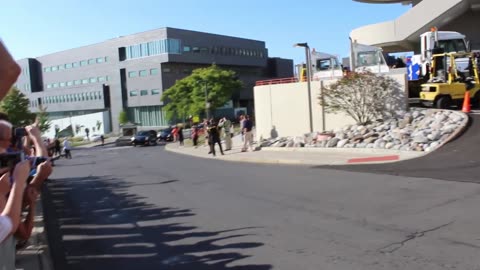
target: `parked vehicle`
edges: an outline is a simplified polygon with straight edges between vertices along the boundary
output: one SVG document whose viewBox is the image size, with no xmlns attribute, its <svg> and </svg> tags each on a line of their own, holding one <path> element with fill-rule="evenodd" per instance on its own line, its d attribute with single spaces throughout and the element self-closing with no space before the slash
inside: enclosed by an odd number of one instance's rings
<svg viewBox="0 0 480 270">
<path fill-rule="evenodd" d="M 141 145 L 145 145 L 154 146 L 157 144 L 157 132 L 153 130 L 148 130 L 150 131 L 139 131 L 136 135 L 131 138 L 131 142 L 133 146 Z"/>
<path fill-rule="evenodd" d="M 158 132 L 157 139 L 159 141 L 163 141 L 167 142 L 168 141 L 173 141 L 172 128 L 167 128 L 163 129 Z"/>
</svg>

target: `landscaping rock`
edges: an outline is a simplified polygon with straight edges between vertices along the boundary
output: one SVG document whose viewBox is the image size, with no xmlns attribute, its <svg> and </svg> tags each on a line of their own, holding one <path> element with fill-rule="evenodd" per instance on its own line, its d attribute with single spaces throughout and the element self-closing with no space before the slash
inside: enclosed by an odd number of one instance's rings
<svg viewBox="0 0 480 270">
<path fill-rule="evenodd" d="M 330 139 L 327 144 L 326 147 L 331 148 L 337 146 L 337 145 L 340 140 L 340 139 L 336 137 L 331 139 Z"/>
</svg>

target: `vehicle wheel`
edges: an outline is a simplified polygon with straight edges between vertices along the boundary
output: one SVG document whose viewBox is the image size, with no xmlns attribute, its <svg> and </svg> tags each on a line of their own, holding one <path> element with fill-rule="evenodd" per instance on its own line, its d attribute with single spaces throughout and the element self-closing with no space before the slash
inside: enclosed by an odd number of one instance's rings
<svg viewBox="0 0 480 270">
<path fill-rule="evenodd" d="M 441 96 L 436 102 L 435 107 L 438 109 L 449 109 L 451 105 L 452 100 L 451 99 L 449 96 Z"/>
<path fill-rule="evenodd" d="M 138 145 L 135 143 L 131 144 L 135 147 Z"/>
</svg>

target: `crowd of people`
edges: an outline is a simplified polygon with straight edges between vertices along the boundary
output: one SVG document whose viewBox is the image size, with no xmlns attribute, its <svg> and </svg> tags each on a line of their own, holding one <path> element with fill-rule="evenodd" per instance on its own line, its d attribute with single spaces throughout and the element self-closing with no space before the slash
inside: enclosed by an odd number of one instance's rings
<svg viewBox="0 0 480 270">
<path fill-rule="evenodd" d="M 224 151 L 228 151 L 232 149 L 232 139 L 235 135 L 233 123 L 227 117 L 223 117 L 217 120 L 213 118 L 209 119 L 205 119 L 201 125 L 193 124 L 190 131 L 190 135 L 194 147 L 197 148 L 199 139 L 203 134 L 205 137 L 205 146 L 209 146 L 209 153 L 216 157 L 216 146 L 218 145 L 221 155 L 224 155 Z M 253 132 L 252 134 L 253 123 L 248 115 L 242 115 L 239 117 L 240 129 L 243 143 L 242 152 L 250 151 L 254 151 L 253 144 Z M 183 126 L 174 126 L 172 130 L 173 142 L 179 142 L 180 146 L 184 146 L 184 137 Z M 225 150 L 222 145 L 222 139 L 225 145 Z"/>
<path fill-rule="evenodd" d="M 33 124 L 25 127 L 14 127 L 9 121 L 9 116 L 0 112 L 0 270 L 14 270 L 16 249 L 24 245 L 31 235 L 33 229 L 36 203 L 44 182 L 52 172 L 52 165 L 48 155 L 48 150 L 41 137 L 41 133 L 37 121 Z M 4 98 L 20 74 L 20 69 L 0 40 L 0 101 Z"/>
</svg>

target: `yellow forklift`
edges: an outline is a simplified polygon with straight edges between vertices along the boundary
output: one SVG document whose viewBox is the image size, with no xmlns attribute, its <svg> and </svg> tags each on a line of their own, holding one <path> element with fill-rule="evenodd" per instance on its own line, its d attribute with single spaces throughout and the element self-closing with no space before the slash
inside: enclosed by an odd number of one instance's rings
<svg viewBox="0 0 480 270">
<path fill-rule="evenodd" d="M 477 55 L 473 53 L 445 53 L 441 54 L 433 54 L 430 69 L 430 77 L 429 81 L 421 86 L 420 100 L 423 105 L 429 107 L 434 107 L 440 109 L 449 109 L 453 104 L 461 108 L 466 91 L 469 91 L 472 107 L 479 107 L 480 103 L 480 88 Z"/>
</svg>

